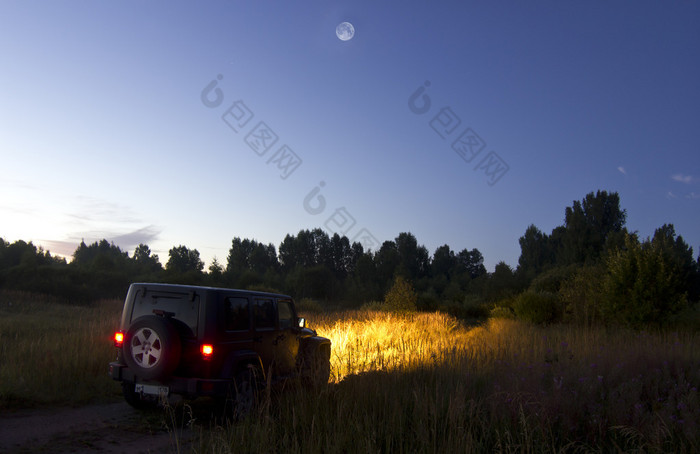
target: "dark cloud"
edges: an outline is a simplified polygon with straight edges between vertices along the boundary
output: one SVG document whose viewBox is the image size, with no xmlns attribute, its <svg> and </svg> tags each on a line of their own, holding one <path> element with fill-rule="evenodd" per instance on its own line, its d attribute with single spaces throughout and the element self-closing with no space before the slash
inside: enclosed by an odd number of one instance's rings
<svg viewBox="0 0 700 454">
<path fill-rule="evenodd" d="M 151 225 L 139 229 L 125 234 L 105 238 L 113 242 L 123 250 L 130 250 L 142 243 L 147 244 L 158 239 L 161 232 L 162 231 Z"/>
<path fill-rule="evenodd" d="M 158 239 L 161 232 L 156 226 L 151 225 L 126 233 L 121 233 L 105 231 L 97 232 L 81 232 L 73 234 L 68 240 L 42 240 L 38 242 L 46 249 L 51 251 L 52 253 L 67 257 L 71 257 L 79 245 L 81 241 L 90 244 L 103 239 L 115 244 L 123 251 L 128 251 L 133 249 L 141 243 L 147 244 Z"/>
</svg>

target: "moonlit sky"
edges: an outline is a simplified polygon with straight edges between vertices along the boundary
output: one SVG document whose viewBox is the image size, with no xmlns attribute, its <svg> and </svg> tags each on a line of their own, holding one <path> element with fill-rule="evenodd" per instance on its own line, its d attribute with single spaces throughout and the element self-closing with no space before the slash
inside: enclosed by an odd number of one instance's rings
<svg viewBox="0 0 700 454">
<path fill-rule="evenodd" d="M 479 248 L 490 271 L 501 259 L 515 268 L 520 252 L 518 239 L 532 223 L 547 233 L 564 222 L 564 209 L 594 190 L 617 191 L 628 214 L 627 228 L 645 238 L 667 222 L 698 252 L 700 237 L 700 2 L 611 2 L 429 2 L 323 1 L 302 3 L 234 1 L 190 2 L 3 1 L 0 11 L 0 163 L 0 237 L 11 242 L 22 239 L 69 257 L 83 238 L 87 243 L 105 238 L 131 253 L 139 243 L 147 243 L 165 264 L 172 246 L 196 248 L 208 265 L 214 256 L 224 265 L 234 236 L 279 245 L 286 234 L 319 227 L 376 246 L 408 230 L 431 252 L 446 243 L 454 250 Z M 452 149 L 453 141 L 468 127 L 487 144 L 469 163 Z M 260 121 L 279 138 L 268 151 L 248 145 Z M 409 97 L 428 80 L 429 110 L 421 114 L 409 110 Z M 335 27 L 345 20 L 355 25 L 354 39 L 344 42 L 336 38 Z M 202 91 L 214 80 L 219 91 L 208 92 L 209 107 L 202 102 Z M 243 124 L 235 132 L 224 119 Z"/>
</svg>

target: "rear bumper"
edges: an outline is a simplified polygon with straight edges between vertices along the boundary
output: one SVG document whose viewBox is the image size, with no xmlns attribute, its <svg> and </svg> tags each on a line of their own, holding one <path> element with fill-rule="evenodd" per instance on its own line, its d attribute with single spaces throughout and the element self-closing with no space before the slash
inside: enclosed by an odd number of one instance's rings
<svg viewBox="0 0 700 454">
<path fill-rule="evenodd" d="M 148 384 L 168 387 L 171 394 L 176 394 L 193 397 L 202 396 L 225 396 L 230 393 L 231 380 L 225 379 L 210 379 L 190 377 L 179 377 L 175 376 L 171 377 L 166 380 L 146 380 L 140 379 L 136 373 L 127 366 L 118 362 L 111 362 L 109 365 L 109 375 L 113 380 L 131 383 Z"/>
</svg>

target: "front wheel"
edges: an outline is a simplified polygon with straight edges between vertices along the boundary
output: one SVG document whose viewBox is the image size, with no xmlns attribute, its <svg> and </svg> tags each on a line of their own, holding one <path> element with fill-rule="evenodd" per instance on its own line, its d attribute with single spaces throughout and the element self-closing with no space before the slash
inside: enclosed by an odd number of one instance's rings
<svg viewBox="0 0 700 454">
<path fill-rule="evenodd" d="M 330 348 L 325 345 L 320 345 L 315 351 L 313 357 L 312 383 L 314 387 L 320 387 L 328 384 L 330 376 Z"/>
<path fill-rule="evenodd" d="M 300 365 L 300 376 L 304 385 L 313 388 L 318 388 L 327 385 L 330 377 L 330 344 L 325 344 L 317 345 L 311 344 L 307 344 L 304 349 Z"/>
</svg>

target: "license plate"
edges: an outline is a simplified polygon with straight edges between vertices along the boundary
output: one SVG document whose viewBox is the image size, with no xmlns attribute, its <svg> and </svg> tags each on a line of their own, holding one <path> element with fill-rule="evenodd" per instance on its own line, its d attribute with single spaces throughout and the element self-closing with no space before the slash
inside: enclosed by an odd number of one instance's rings
<svg viewBox="0 0 700 454">
<path fill-rule="evenodd" d="M 151 395 L 159 396 L 163 396 L 167 397 L 169 393 L 169 388 L 164 386 L 149 385 L 143 384 L 135 384 L 135 392 L 137 393 Z"/>
</svg>

